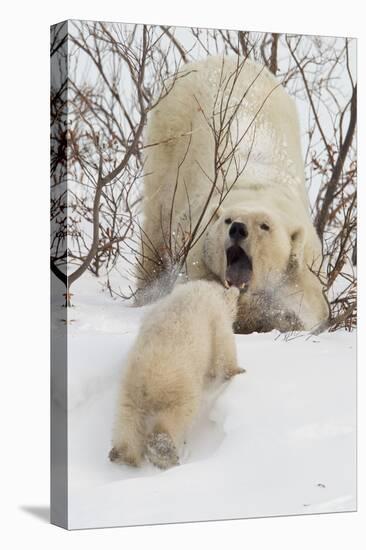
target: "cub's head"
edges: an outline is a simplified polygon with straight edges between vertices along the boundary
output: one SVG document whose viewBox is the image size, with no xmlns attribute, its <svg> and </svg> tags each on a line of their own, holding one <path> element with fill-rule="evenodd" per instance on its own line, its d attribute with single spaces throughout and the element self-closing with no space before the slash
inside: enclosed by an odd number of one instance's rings
<svg viewBox="0 0 366 550">
<path fill-rule="evenodd" d="M 241 289 L 248 287 L 254 289 L 262 289 L 277 284 L 289 269 L 296 268 L 302 260 L 304 244 L 303 233 L 302 229 L 290 230 L 287 223 L 275 215 L 265 210 L 232 207 L 224 209 L 220 208 L 216 213 L 205 235 L 203 258 L 206 265 L 227 287 L 234 286 Z"/>
</svg>

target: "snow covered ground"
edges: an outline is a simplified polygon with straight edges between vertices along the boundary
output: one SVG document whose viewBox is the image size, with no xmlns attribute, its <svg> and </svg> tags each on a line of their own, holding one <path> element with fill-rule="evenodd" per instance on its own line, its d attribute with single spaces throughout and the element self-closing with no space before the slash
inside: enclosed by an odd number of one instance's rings
<svg viewBox="0 0 366 550">
<path fill-rule="evenodd" d="M 95 279 L 85 274 L 73 287 L 73 307 L 70 311 L 68 350 L 69 524 L 70 529 L 97 527 L 330 512 L 351 511 L 356 509 L 356 334 L 340 331 L 315 337 L 299 334 L 291 338 L 277 332 L 236 336 L 240 362 L 247 372 L 218 387 L 214 386 L 207 393 L 201 413 L 187 440 L 181 465 L 163 472 L 148 464 L 138 469 L 109 463 L 108 456 L 117 390 L 126 355 L 137 332 L 145 308 L 133 308 L 111 299 L 99 290 Z M 60 308 L 60 323 L 66 311 Z"/>
</svg>

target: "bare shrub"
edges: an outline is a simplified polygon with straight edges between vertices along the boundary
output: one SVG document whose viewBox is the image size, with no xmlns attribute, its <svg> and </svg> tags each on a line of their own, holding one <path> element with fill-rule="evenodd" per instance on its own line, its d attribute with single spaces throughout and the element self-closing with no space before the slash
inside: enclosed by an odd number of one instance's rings
<svg viewBox="0 0 366 550">
<path fill-rule="evenodd" d="M 330 330 L 355 327 L 356 321 L 356 182 L 357 172 L 356 149 L 357 89 L 352 64 L 354 43 L 347 39 L 284 35 L 238 31 L 81 22 L 72 22 L 54 27 L 51 39 L 51 57 L 54 69 L 51 96 L 51 216 L 52 220 L 51 265 L 53 272 L 67 286 L 66 297 L 72 284 L 87 270 L 98 276 L 103 274 L 110 295 L 126 298 L 134 296 L 134 280 L 137 265 L 139 277 L 143 277 L 146 258 L 156 263 L 156 269 L 173 285 L 177 276 L 183 272 L 188 252 L 200 239 L 212 217 L 207 222 L 205 214 L 213 196 L 218 207 L 246 167 L 238 163 L 236 150 L 243 136 L 237 136 L 237 143 L 233 142 L 231 129 L 235 116 L 235 107 L 229 109 L 226 100 L 237 76 L 221 81 L 214 106 L 220 114 L 202 113 L 217 145 L 212 177 L 202 171 L 202 177 L 209 181 L 207 199 L 198 220 L 191 220 L 188 230 L 179 229 L 173 234 L 171 221 L 164 237 L 164 251 L 157 251 L 142 229 L 140 206 L 143 194 L 143 131 L 149 111 L 170 91 L 177 78 L 182 78 L 184 63 L 210 55 L 236 55 L 238 75 L 247 57 L 260 62 L 272 72 L 298 102 L 304 139 L 306 180 L 315 224 L 323 243 L 323 266 L 318 275 L 325 285 L 331 313 Z M 121 290 L 109 276 L 118 272 L 130 290 Z M 235 167 L 236 178 L 227 181 L 227 167 Z"/>
</svg>

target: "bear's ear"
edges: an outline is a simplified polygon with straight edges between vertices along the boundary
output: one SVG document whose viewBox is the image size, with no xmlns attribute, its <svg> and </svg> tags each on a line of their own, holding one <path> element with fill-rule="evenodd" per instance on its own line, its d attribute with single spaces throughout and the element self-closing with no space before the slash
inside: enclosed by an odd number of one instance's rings
<svg viewBox="0 0 366 550">
<path fill-rule="evenodd" d="M 289 261 L 289 270 L 295 270 L 300 267 L 303 263 L 304 256 L 305 236 L 304 228 L 300 227 L 291 232 L 291 251 Z"/>
</svg>

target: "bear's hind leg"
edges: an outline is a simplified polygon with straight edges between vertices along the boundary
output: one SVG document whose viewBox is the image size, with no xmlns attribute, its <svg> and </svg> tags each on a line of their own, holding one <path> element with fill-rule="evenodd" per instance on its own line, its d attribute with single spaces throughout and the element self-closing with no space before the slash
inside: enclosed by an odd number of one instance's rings
<svg viewBox="0 0 366 550">
<path fill-rule="evenodd" d="M 129 401 L 124 401 L 120 407 L 112 443 L 113 446 L 109 454 L 109 458 L 112 462 L 116 462 L 122 464 L 127 464 L 133 466 L 137 466 L 141 463 L 143 452 L 145 432 L 145 419 L 144 412 Z"/>
<path fill-rule="evenodd" d="M 168 408 L 162 411 L 157 414 L 153 428 L 147 439 L 146 448 L 146 456 L 153 464 L 162 469 L 165 469 L 175 465 L 179 464 L 179 456 L 178 451 L 183 441 L 184 435 L 187 429 L 191 424 L 198 409 L 199 403 L 199 396 L 186 397 L 184 404 Z"/>
<path fill-rule="evenodd" d="M 170 435 L 164 431 L 156 431 L 154 430 L 147 439 L 146 446 L 146 455 L 150 462 L 161 469 L 166 469 L 179 464 L 179 458 L 177 449 Z"/>
</svg>

